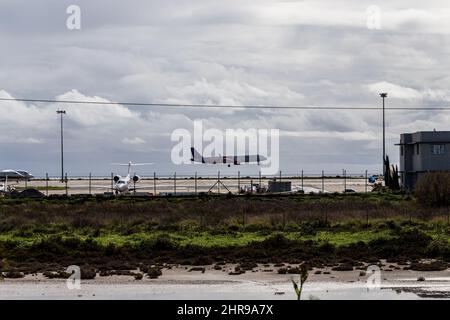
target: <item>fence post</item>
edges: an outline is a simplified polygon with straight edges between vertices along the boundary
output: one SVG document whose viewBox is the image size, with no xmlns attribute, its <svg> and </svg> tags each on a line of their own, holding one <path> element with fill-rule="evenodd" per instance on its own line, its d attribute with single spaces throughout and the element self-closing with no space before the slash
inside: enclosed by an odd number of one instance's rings
<svg viewBox="0 0 450 320">
<path fill-rule="evenodd" d="M 197 172 L 195 172 L 194 183 L 195 181 L 195 194 L 196 196 L 198 192 L 197 191 Z"/>
<path fill-rule="evenodd" d="M 324 172 L 322 169 L 322 193 L 324 193 Z"/>
<path fill-rule="evenodd" d="M 282 172 L 280 169 L 279 176 L 279 180 L 281 183 L 282 176 Z"/>
<path fill-rule="evenodd" d="M 345 168 L 345 189 L 347 189 L 347 172 Z"/>
<path fill-rule="evenodd" d="M 367 186 L 368 180 L 368 172 L 369 171 L 365 170 L 365 193 L 367 193 L 367 188 L 368 190 Z"/>
<path fill-rule="evenodd" d="M 134 176 L 136 176 L 136 174 L 134 171 L 133 180 L 133 186 L 134 190 L 133 194 L 136 195 L 136 181 L 134 180 Z"/>
<path fill-rule="evenodd" d="M 261 170 L 259 170 L 259 187 L 261 191 L 262 186 L 261 183 L 262 183 L 261 176 Z"/>
<path fill-rule="evenodd" d="M 346 171 L 347 170 L 343 169 L 344 183 L 344 193 L 345 193 L 347 188 L 346 187 Z"/>
<path fill-rule="evenodd" d="M 154 196 L 156 196 L 156 172 L 154 172 L 153 177 L 153 184 Z"/>
<path fill-rule="evenodd" d="M 114 191 L 114 187 L 113 183 L 114 179 L 114 175 L 112 171 L 111 173 L 111 182 L 110 180 L 111 186 L 111 190 L 112 194 Z"/>
<path fill-rule="evenodd" d="M 301 186 L 303 192 L 304 190 L 304 173 L 302 169 L 301 176 Z"/>
<path fill-rule="evenodd" d="M 220 171 L 218 171 L 218 178 L 217 182 L 218 190 L 218 195 L 220 195 Z"/>
<path fill-rule="evenodd" d="M 240 192 L 240 171 L 238 171 L 238 195 Z"/>
<path fill-rule="evenodd" d="M 176 171 L 174 174 L 174 195 L 176 195 Z"/>
<path fill-rule="evenodd" d="M 65 173 L 65 191 L 67 197 L 68 194 L 68 180 L 67 173 Z"/>
<path fill-rule="evenodd" d="M 89 176 L 89 195 L 91 195 L 91 187 L 92 175 L 90 171 Z"/>
<path fill-rule="evenodd" d="M 46 173 L 46 196 L 48 196 L 49 191 L 49 187 L 48 183 L 49 179 L 48 173 Z"/>
</svg>

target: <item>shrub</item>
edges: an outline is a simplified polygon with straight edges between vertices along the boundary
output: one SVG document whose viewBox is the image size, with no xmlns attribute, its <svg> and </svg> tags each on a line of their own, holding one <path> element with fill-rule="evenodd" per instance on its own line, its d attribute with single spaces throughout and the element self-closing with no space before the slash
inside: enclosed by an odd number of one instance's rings
<svg viewBox="0 0 450 320">
<path fill-rule="evenodd" d="M 418 201 L 421 205 L 428 206 L 437 207 L 442 206 L 446 206 L 450 205 L 450 172 L 430 172 L 422 176 L 417 182 L 415 188 L 415 194 Z"/>
<path fill-rule="evenodd" d="M 24 273 L 17 271 L 11 271 L 7 272 L 3 274 L 5 278 L 9 278 L 13 279 L 22 278 L 25 276 Z"/>
<path fill-rule="evenodd" d="M 147 273 L 149 278 L 151 279 L 155 279 L 162 275 L 162 272 L 160 268 L 154 267 L 150 267 L 152 268 L 149 268 Z"/>
<path fill-rule="evenodd" d="M 277 274 L 286 274 L 287 272 L 287 268 L 281 267 L 283 268 L 279 268 L 277 272 L 279 273 Z"/>
<path fill-rule="evenodd" d="M 88 265 L 85 265 L 80 267 L 81 275 L 81 279 L 85 280 L 90 279 L 94 279 L 96 276 L 96 270 L 92 267 Z"/>
</svg>

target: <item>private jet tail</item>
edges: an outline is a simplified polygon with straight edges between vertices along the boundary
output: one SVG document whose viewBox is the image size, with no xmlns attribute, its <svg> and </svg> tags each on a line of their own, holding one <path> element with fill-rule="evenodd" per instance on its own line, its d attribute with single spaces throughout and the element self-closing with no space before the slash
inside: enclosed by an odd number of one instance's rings
<svg viewBox="0 0 450 320">
<path fill-rule="evenodd" d="M 132 163 L 131 161 L 128 163 L 113 163 L 110 165 L 124 166 L 128 166 L 128 174 L 132 173 L 131 172 L 131 167 L 134 166 L 151 165 L 155 163 Z"/>
<path fill-rule="evenodd" d="M 193 147 L 191 147 L 191 152 L 192 156 L 191 160 L 192 162 L 205 163 L 205 161 L 202 155 Z"/>
</svg>

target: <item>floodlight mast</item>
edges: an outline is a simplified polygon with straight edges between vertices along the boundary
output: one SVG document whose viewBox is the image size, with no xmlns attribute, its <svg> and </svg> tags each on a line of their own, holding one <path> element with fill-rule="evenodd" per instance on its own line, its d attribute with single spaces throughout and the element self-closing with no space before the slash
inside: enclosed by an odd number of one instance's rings
<svg viewBox="0 0 450 320">
<path fill-rule="evenodd" d="M 61 156 L 61 182 L 65 181 L 64 180 L 64 154 L 63 129 L 63 115 L 67 114 L 65 110 L 59 110 L 59 108 L 56 112 L 60 115 L 60 138 Z"/>
<path fill-rule="evenodd" d="M 383 180 L 385 181 L 386 170 L 385 165 L 386 158 L 385 139 L 385 98 L 387 98 L 388 93 L 380 93 L 380 97 L 382 98 L 382 127 L 383 133 L 382 131 L 383 139 Z"/>
</svg>

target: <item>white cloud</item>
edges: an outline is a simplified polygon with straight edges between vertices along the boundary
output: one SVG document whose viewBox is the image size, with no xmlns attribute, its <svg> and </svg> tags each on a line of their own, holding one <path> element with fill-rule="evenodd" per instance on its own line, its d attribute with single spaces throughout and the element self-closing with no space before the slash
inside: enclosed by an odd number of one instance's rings
<svg viewBox="0 0 450 320">
<path fill-rule="evenodd" d="M 285 136 L 303 138 L 335 139 L 339 139 L 347 141 L 370 141 L 377 140 L 376 134 L 373 132 L 369 132 L 351 131 L 347 132 L 329 131 L 282 131 L 280 136 Z"/>
<path fill-rule="evenodd" d="M 122 143 L 125 144 L 136 145 L 145 144 L 146 142 L 146 141 L 138 137 L 136 137 L 130 138 L 126 137 L 122 139 Z"/>
<path fill-rule="evenodd" d="M 373 93 L 387 92 L 389 97 L 393 98 L 410 100 L 417 99 L 422 99 L 434 101 L 450 101 L 450 91 L 441 89 L 432 89 L 428 88 L 420 90 L 410 88 L 387 82 L 380 82 L 367 85 L 368 90 Z"/>
<path fill-rule="evenodd" d="M 369 91 L 375 94 L 385 92 L 387 92 L 389 97 L 401 99 L 420 99 L 424 96 L 420 92 L 412 88 L 404 87 L 391 83 L 383 81 L 368 85 Z"/>
</svg>

